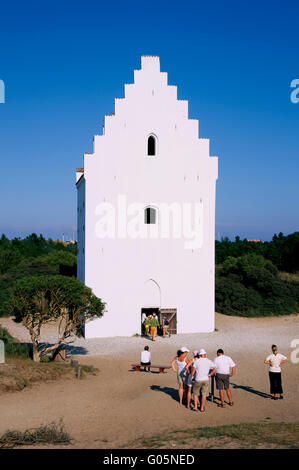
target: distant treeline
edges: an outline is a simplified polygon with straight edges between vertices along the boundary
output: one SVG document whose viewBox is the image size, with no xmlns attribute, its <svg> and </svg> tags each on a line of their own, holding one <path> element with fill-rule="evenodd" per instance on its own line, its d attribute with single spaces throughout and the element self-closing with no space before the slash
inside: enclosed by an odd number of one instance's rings
<svg viewBox="0 0 299 470">
<path fill-rule="evenodd" d="M 230 241 L 227 237 L 220 241 L 216 241 L 215 249 L 216 253 L 216 265 L 222 265 L 225 260 L 229 257 L 239 257 L 243 255 L 254 253 L 262 256 L 266 259 L 271 261 L 275 265 L 279 271 L 283 271 L 291 273 L 296 273 L 299 269 L 299 232 L 295 232 L 292 234 L 285 236 L 281 232 L 277 235 L 275 234 L 270 242 L 257 242 L 249 241 L 246 239 L 242 240 L 237 236 L 234 241 Z"/>
<path fill-rule="evenodd" d="M 295 274 L 299 269 L 299 231 L 287 236 L 282 234 L 274 235 L 271 242 L 250 242 L 236 237 L 234 243 L 225 238 L 220 242 L 216 240 L 216 275 L 215 290 L 216 310 L 227 315 L 252 316 L 260 316 L 283 315 L 295 313 L 299 313 L 299 276 Z"/>
<path fill-rule="evenodd" d="M 69 276 L 76 276 L 77 266 L 77 247 L 76 243 L 67 243 L 49 239 L 47 240 L 41 235 L 32 234 L 23 239 L 17 238 L 10 240 L 3 234 L 0 239 L 0 316 L 7 316 L 9 299 L 14 282 L 19 279 L 30 276 L 51 275 L 59 274 Z"/>
<path fill-rule="evenodd" d="M 221 313 L 232 315 L 251 316 L 278 315 L 294 313 L 299 313 L 299 278 L 296 274 L 299 270 L 299 232 L 285 236 L 281 233 L 274 235 L 270 242 L 257 242 L 242 240 L 237 236 L 233 242 L 226 238 L 216 242 L 216 279 L 215 288 L 216 310 Z M 46 239 L 41 235 L 32 234 L 23 239 L 17 238 L 10 240 L 4 235 L 0 238 L 0 316 L 8 315 L 10 298 L 15 281 L 29 276 L 52 275 L 76 276 L 77 264 L 77 244 Z"/>
</svg>

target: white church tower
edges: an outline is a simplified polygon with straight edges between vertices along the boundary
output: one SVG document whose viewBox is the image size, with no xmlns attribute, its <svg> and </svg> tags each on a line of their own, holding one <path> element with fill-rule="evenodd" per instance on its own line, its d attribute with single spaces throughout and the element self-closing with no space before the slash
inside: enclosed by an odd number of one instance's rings
<svg viewBox="0 0 299 470">
<path fill-rule="evenodd" d="M 214 255 L 215 233 L 215 195 L 218 166 L 218 158 L 209 156 L 209 139 L 198 138 L 198 120 L 188 119 L 188 101 L 177 99 L 177 87 L 167 85 L 167 73 L 160 71 L 160 61 L 158 56 L 141 56 L 141 70 L 134 70 L 134 83 L 125 85 L 125 98 L 115 99 L 115 112 L 105 118 L 102 135 L 95 135 L 93 154 L 84 154 L 84 168 L 77 168 L 76 179 L 78 198 L 78 277 L 99 297 L 106 303 L 106 311 L 103 317 L 85 325 L 85 337 L 130 336 L 141 331 L 141 314 L 156 311 L 160 317 L 168 316 L 172 333 L 214 332 Z"/>
</svg>

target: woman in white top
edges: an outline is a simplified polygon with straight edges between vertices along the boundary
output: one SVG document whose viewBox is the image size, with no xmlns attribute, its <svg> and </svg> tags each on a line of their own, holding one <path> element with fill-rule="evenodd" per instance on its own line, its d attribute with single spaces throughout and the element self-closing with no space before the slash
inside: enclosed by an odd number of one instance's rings
<svg viewBox="0 0 299 470">
<path fill-rule="evenodd" d="M 186 395 L 187 389 L 187 382 L 188 376 L 187 371 L 187 367 L 190 361 L 187 356 L 189 351 L 187 348 L 183 347 L 177 351 L 177 356 L 174 357 L 171 363 L 171 368 L 172 366 L 173 371 L 177 373 L 177 380 L 179 387 L 178 392 L 179 398 L 179 402 L 181 405 L 183 401 L 184 391 Z"/>
<path fill-rule="evenodd" d="M 281 378 L 281 368 L 280 366 L 284 363 L 288 361 L 287 357 L 279 353 L 278 354 L 278 349 L 276 345 L 272 345 L 272 354 L 267 357 L 264 363 L 269 365 L 270 392 L 272 396 L 272 399 L 277 400 L 278 398 L 278 394 L 280 395 L 280 399 L 283 399 L 283 392 Z"/>
</svg>

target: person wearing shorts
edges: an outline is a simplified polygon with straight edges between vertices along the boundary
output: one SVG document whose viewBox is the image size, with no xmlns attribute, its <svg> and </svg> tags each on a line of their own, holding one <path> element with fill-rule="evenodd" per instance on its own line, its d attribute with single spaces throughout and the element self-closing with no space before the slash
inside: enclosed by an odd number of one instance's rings
<svg viewBox="0 0 299 470">
<path fill-rule="evenodd" d="M 224 389 L 226 392 L 227 396 L 229 400 L 229 405 L 232 406 L 233 404 L 231 391 L 229 389 L 229 379 L 234 373 L 236 369 L 236 365 L 232 359 L 228 356 L 224 355 L 223 349 L 217 349 L 217 356 L 214 360 L 214 364 L 216 365 L 216 378 L 215 376 L 216 384 L 216 389 L 219 390 L 219 394 L 221 403 L 218 404 L 219 407 L 225 407 L 224 398 Z"/>
<path fill-rule="evenodd" d="M 182 347 L 181 349 L 177 351 L 177 355 L 172 359 L 171 366 L 173 370 L 177 375 L 177 382 L 179 387 L 178 391 L 179 399 L 179 403 L 182 404 L 184 396 L 187 392 L 187 367 L 190 361 L 187 356 L 189 351 L 186 347 Z"/>
<path fill-rule="evenodd" d="M 203 412 L 205 411 L 205 407 L 206 399 L 209 394 L 209 378 L 216 372 L 216 368 L 213 362 L 206 357 L 206 352 L 203 348 L 199 352 L 199 358 L 194 361 L 192 368 L 191 377 L 191 381 L 195 375 L 195 381 L 193 386 L 194 404 L 194 411 L 198 411 L 197 407 L 198 405 L 198 397 L 200 394 L 200 411 Z M 212 369 L 212 372 L 209 371 Z"/>
<path fill-rule="evenodd" d="M 168 330 L 169 328 L 169 322 L 167 317 L 165 316 L 164 315 L 162 322 L 163 338 L 165 338 L 167 334 L 170 337 L 171 336 Z"/>
<path fill-rule="evenodd" d="M 159 326 L 159 322 L 157 318 L 155 313 L 153 313 L 152 318 L 150 320 L 151 333 L 152 341 L 155 341 L 155 337 L 157 336 L 157 327 Z"/>
</svg>

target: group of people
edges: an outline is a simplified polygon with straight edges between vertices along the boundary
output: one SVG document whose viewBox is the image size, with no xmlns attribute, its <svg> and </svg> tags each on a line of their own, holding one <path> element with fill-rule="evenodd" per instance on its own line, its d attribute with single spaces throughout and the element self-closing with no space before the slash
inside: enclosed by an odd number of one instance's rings
<svg viewBox="0 0 299 470">
<path fill-rule="evenodd" d="M 206 400 L 209 394 L 209 378 L 215 376 L 217 390 L 219 390 L 220 400 L 219 407 L 225 407 L 224 398 L 224 390 L 226 391 L 230 406 L 233 406 L 232 395 L 229 389 L 229 378 L 235 373 L 236 365 L 230 357 L 225 355 L 223 349 L 218 349 L 216 358 L 212 361 L 207 358 L 207 352 L 203 349 L 197 350 L 193 352 L 193 358 L 189 360 L 188 355 L 189 351 L 186 347 L 182 347 L 177 352 L 171 363 L 172 368 L 177 375 L 177 380 L 179 387 L 178 391 L 180 404 L 182 404 L 184 396 L 186 397 L 186 405 L 189 410 L 191 407 L 191 399 L 193 394 L 194 405 L 192 409 L 197 412 L 198 410 L 198 404 L 201 412 L 205 411 Z"/>
<path fill-rule="evenodd" d="M 186 401 L 186 407 L 197 412 L 199 407 L 200 412 L 205 412 L 206 399 L 209 395 L 209 379 L 214 375 L 217 391 L 218 389 L 220 401 L 217 407 L 225 408 L 225 391 L 227 396 L 229 406 L 233 406 L 232 394 L 230 390 L 230 379 L 234 374 L 236 370 L 236 365 L 230 356 L 225 355 L 223 349 L 218 349 L 217 354 L 213 361 L 208 359 L 206 351 L 202 349 L 194 351 L 192 359 L 188 357 L 190 351 L 186 347 L 182 347 L 177 352 L 171 363 L 171 367 L 177 375 L 179 403 L 183 404 L 184 397 Z M 270 394 L 273 400 L 283 399 L 283 394 L 281 374 L 281 365 L 287 362 L 288 358 L 278 352 L 277 344 L 271 346 L 272 353 L 263 362 L 269 366 Z M 144 351 L 141 352 L 141 364 L 146 372 L 150 372 L 151 360 L 151 355 L 148 346 L 145 346 Z M 192 393 L 193 395 L 193 405 L 191 405 Z"/>
<path fill-rule="evenodd" d="M 154 312 L 150 315 L 146 315 L 144 312 L 142 315 L 142 324 L 145 336 L 151 337 L 152 341 L 155 341 L 155 339 L 158 333 L 158 327 L 162 327 L 161 328 L 163 332 L 163 338 L 167 337 L 166 336 L 170 337 L 169 328 L 169 322 L 167 317 L 163 316 L 161 323 L 160 323 L 158 315 Z"/>
</svg>

